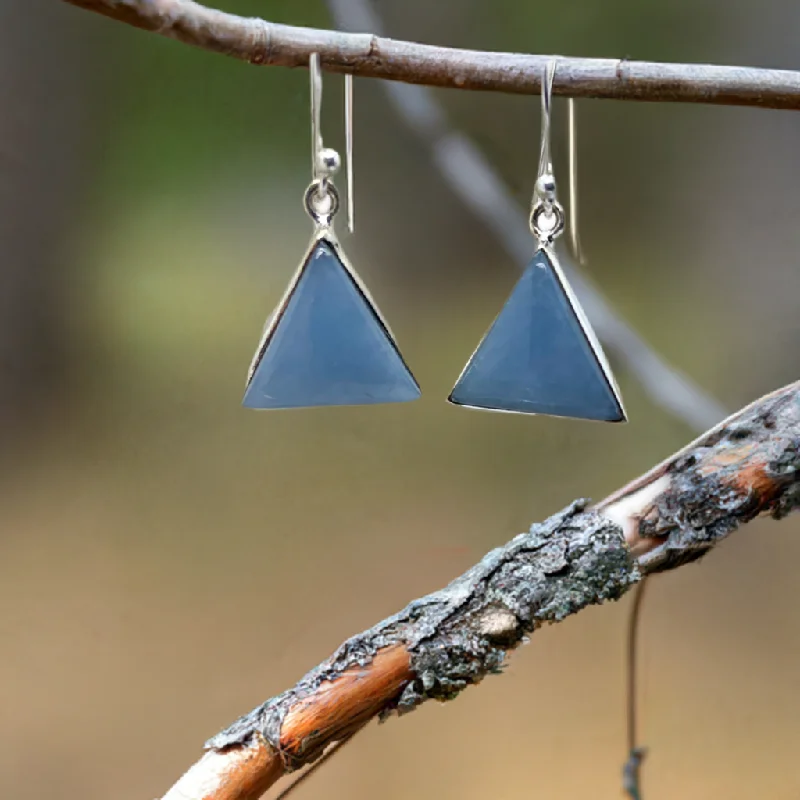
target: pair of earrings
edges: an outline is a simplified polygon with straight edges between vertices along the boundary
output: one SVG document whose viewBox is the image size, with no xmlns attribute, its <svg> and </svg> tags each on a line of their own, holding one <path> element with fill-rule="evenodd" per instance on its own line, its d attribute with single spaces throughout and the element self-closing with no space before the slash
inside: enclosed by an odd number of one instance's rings
<svg viewBox="0 0 800 800">
<path fill-rule="evenodd" d="M 248 374 L 243 406 L 256 409 L 268 409 L 403 402 L 418 399 L 420 387 L 402 357 L 390 329 L 342 251 L 332 224 L 341 202 L 332 180 L 340 165 L 338 153 L 323 146 L 320 130 L 322 78 L 317 53 L 310 58 L 312 130 L 312 181 L 304 196 L 305 208 L 316 226 L 311 243 L 280 304 L 269 319 Z M 552 244 L 565 228 L 565 212 L 557 199 L 550 149 L 550 111 L 556 60 L 547 64 L 542 85 L 542 139 L 539 167 L 529 225 L 539 247 L 505 305 L 467 363 L 449 397 L 450 403 L 471 408 L 617 422 L 626 420 L 620 394 L 598 339 L 561 269 Z M 345 88 L 349 225 L 352 233 L 352 76 L 346 75 Z"/>
</svg>

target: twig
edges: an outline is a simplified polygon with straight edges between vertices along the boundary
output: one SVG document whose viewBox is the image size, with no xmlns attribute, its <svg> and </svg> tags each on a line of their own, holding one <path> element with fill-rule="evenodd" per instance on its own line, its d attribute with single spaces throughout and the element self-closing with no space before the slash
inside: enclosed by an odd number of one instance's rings
<svg viewBox="0 0 800 800">
<path fill-rule="evenodd" d="M 306 67 L 311 53 L 319 51 L 324 69 L 362 76 L 451 88 L 519 93 L 539 93 L 542 68 L 551 56 L 464 50 L 392 40 L 368 34 L 349 34 L 275 24 L 256 18 L 246 18 L 208 8 L 189 0 L 64 0 L 112 18 L 211 51 L 225 54 L 254 64 Z M 626 100 L 742 105 L 781 109 L 800 109 L 800 72 L 728 66 L 659 63 L 613 59 L 563 58 L 554 82 L 554 94 Z"/>
<path fill-rule="evenodd" d="M 428 148 L 432 159 L 444 181 L 485 226 L 492 231 L 511 259 L 522 267 L 529 261 L 532 253 L 532 243 L 526 215 L 493 167 L 469 138 L 450 127 L 446 115 L 429 90 L 424 87 L 385 82 L 383 86 L 397 114 Z M 696 433 L 705 430 L 727 416 L 727 412 L 719 403 L 662 359 L 613 309 L 593 283 L 562 255 L 561 260 L 577 293 L 603 344 L 639 381 L 653 403 L 684 422 Z M 327 0 L 336 26 L 347 29 L 366 29 L 382 33 L 382 21 L 366 0 Z"/>
<path fill-rule="evenodd" d="M 639 583 L 634 592 L 634 600 L 629 619 L 627 658 L 627 712 L 628 758 L 623 768 L 623 787 L 632 800 L 641 800 L 640 773 L 641 765 L 647 749 L 638 745 L 637 716 L 637 660 L 639 624 L 641 608 L 647 584 L 646 578 Z"/>
<path fill-rule="evenodd" d="M 638 621 L 646 585 L 646 580 L 642 580 L 635 590 L 633 605 L 629 622 L 627 657 L 628 663 L 628 688 L 627 693 L 628 699 L 627 716 L 628 750 L 633 751 L 637 746 L 637 704 L 636 700 L 637 694 L 636 669 Z"/>
<path fill-rule="evenodd" d="M 372 718 L 407 713 L 428 699 L 452 700 L 466 687 L 500 671 L 507 651 L 522 643 L 542 624 L 559 621 L 587 606 L 620 597 L 645 576 L 674 568 L 700 557 L 743 523 L 767 512 L 777 519 L 800 507 L 800 381 L 759 400 L 727 420 L 643 476 L 592 508 L 582 500 L 497 549 L 443 590 L 411 603 L 401 612 L 348 641 L 289 690 L 259 706 L 208 742 L 208 753 L 163 797 L 167 800 L 255 800 L 282 775 L 315 762 L 331 744 L 347 738 Z"/>
</svg>

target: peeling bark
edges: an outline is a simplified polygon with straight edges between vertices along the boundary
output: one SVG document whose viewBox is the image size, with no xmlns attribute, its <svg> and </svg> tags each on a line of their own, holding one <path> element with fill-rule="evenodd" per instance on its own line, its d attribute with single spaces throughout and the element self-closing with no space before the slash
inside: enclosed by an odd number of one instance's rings
<svg viewBox="0 0 800 800">
<path fill-rule="evenodd" d="M 780 520 L 800 504 L 800 382 L 758 400 L 593 508 L 583 499 L 486 555 L 481 561 L 442 590 L 410 603 L 404 610 L 343 643 L 333 655 L 303 677 L 294 687 L 260 705 L 205 743 L 209 752 L 163 799 L 172 800 L 255 800 L 279 777 L 316 761 L 330 744 L 344 741 L 374 716 L 382 720 L 411 711 L 427 700 L 450 701 L 466 688 L 502 671 L 506 654 L 546 623 L 556 623 L 590 605 L 618 599 L 645 575 L 672 569 L 699 558 L 742 524 L 763 513 Z M 206 761 L 210 753 L 221 757 Z"/>
</svg>

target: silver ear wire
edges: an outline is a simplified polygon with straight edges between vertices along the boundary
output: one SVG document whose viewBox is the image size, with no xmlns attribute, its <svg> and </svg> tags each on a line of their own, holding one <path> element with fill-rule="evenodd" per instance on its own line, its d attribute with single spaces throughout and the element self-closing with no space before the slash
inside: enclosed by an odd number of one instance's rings
<svg viewBox="0 0 800 800">
<path fill-rule="evenodd" d="M 339 207 L 339 198 L 338 193 L 331 180 L 340 168 L 340 157 L 337 151 L 324 147 L 321 130 L 322 77 L 319 54 L 315 52 L 310 55 L 309 63 L 311 115 L 312 167 L 312 182 L 305 194 L 304 201 L 306 209 L 318 227 L 329 227 Z"/>
<path fill-rule="evenodd" d="M 540 156 L 538 174 L 535 186 L 530 217 L 530 226 L 533 233 L 542 244 L 550 244 L 563 230 L 565 223 L 563 207 L 558 203 L 551 154 L 551 118 L 552 90 L 557 62 L 555 58 L 547 62 L 542 78 L 541 91 L 541 107 L 542 111 Z"/>
<path fill-rule="evenodd" d="M 569 161 L 569 221 L 570 243 L 573 257 L 580 266 L 586 265 L 579 235 L 578 220 L 578 195 L 577 172 L 577 136 L 575 102 L 571 96 L 568 100 L 568 139 Z"/>
<path fill-rule="evenodd" d="M 321 130 L 322 77 L 319 54 L 315 52 L 309 57 L 311 117 L 312 170 L 312 182 L 305 194 L 305 206 L 309 214 L 318 226 L 329 227 L 339 207 L 339 195 L 332 181 L 332 177 L 339 171 L 341 164 L 340 156 L 336 150 L 324 147 Z M 351 74 L 345 74 L 345 121 L 348 229 L 352 233 L 354 229 L 353 172 L 353 78 Z"/>
<path fill-rule="evenodd" d="M 315 180 L 320 177 L 319 171 L 318 158 L 323 148 L 321 133 L 321 115 L 322 83 L 319 54 L 315 52 L 310 55 L 309 64 L 310 86 L 311 120 L 311 135 L 312 175 Z"/>
<path fill-rule="evenodd" d="M 347 201 L 347 209 L 348 229 L 351 235 L 354 231 L 354 203 L 353 182 L 354 178 L 353 157 L 353 75 L 348 73 L 345 77 L 345 121 L 346 155 Z"/>
<path fill-rule="evenodd" d="M 552 175 L 551 138 L 551 118 L 552 90 L 557 60 L 552 58 L 546 65 L 543 75 L 541 90 L 541 141 L 538 179 L 548 174 Z"/>
</svg>

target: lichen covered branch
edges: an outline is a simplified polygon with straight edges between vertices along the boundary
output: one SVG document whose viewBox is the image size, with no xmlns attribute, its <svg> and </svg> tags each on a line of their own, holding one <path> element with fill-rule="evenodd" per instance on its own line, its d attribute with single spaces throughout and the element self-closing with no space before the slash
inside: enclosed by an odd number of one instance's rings
<svg viewBox="0 0 800 800">
<path fill-rule="evenodd" d="M 568 509 L 489 553 L 483 560 L 444 589 L 409 604 L 403 611 L 345 642 L 330 658 L 306 675 L 295 687 L 267 702 L 209 741 L 208 746 L 219 749 L 249 741 L 256 732 L 281 753 L 287 768 L 294 769 L 314 760 L 332 740 L 362 723 L 366 704 L 372 716 L 408 712 L 427 699 L 450 700 L 466 687 L 499 670 L 508 651 L 544 622 L 556 622 L 590 604 L 618 598 L 640 576 L 617 524 L 586 508 L 586 502 L 576 502 Z M 375 694 L 362 687 L 375 679 L 370 668 L 377 655 L 404 653 L 390 671 L 397 679 L 383 681 L 381 702 L 374 704 Z M 332 694 L 345 696 L 355 682 L 359 702 L 353 704 L 350 716 L 331 714 L 328 704 Z M 297 708 L 314 709 L 314 722 L 297 724 Z M 334 717 L 329 725 L 320 725 L 320 720 Z M 298 728 L 311 731 L 307 736 L 300 735 Z M 379 664 L 381 674 L 388 672 Z"/>
<path fill-rule="evenodd" d="M 372 719 L 405 714 L 427 700 L 452 700 L 465 688 L 500 670 L 508 651 L 527 639 L 540 625 L 559 621 L 589 605 L 619 598 L 645 575 L 668 570 L 697 559 L 742 524 L 765 512 L 779 520 L 800 505 L 800 382 L 761 399 L 730 418 L 640 478 L 592 508 L 583 499 L 488 554 L 479 563 L 442 590 L 409 604 L 404 610 L 345 642 L 336 652 L 287 691 L 262 704 L 207 742 L 208 753 L 164 796 L 164 800 L 254 800 L 282 775 L 316 761 L 330 744 L 347 738 Z"/>
<path fill-rule="evenodd" d="M 640 478 L 598 504 L 596 509 L 620 524 L 641 569 L 648 574 L 665 571 L 697 559 L 742 524 L 764 513 L 780 520 L 800 505 L 800 384 L 796 383 L 763 398 L 724 421 Z"/>
</svg>

